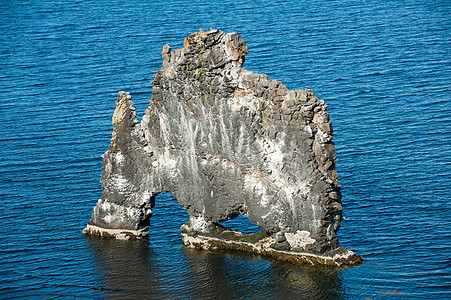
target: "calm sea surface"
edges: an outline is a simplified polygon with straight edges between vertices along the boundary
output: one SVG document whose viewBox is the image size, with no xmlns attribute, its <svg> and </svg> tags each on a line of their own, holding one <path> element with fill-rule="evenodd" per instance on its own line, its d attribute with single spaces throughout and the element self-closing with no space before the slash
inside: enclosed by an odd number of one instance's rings
<svg viewBox="0 0 451 300">
<path fill-rule="evenodd" d="M 59 299 L 74 298 L 153 299 L 451 299 L 451 293 L 451 5 L 450 1 L 377 0 L 371 1 L 175 1 L 0 1 L 0 226 L 0 298 Z M 245 66 L 249 70 L 280 80 L 290 89 L 310 88 L 329 104 L 339 162 L 337 168 L 342 186 L 345 219 L 339 233 L 341 243 L 364 257 L 363 266 L 343 270 L 289 265 L 247 254 L 192 251 L 183 247 L 178 227 L 187 220 L 187 215 L 170 194 L 159 195 L 148 241 L 125 241 L 85 237 L 81 233 L 100 195 L 101 156 L 108 148 L 112 130 L 111 120 L 118 90 L 131 91 L 140 119 L 150 99 L 152 75 L 161 67 L 161 47 L 168 42 L 173 49 L 182 47 L 183 38 L 202 27 L 240 33 L 250 49 Z M 229 226 L 247 231 L 256 230 L 242 218 Z"/>
</svg>

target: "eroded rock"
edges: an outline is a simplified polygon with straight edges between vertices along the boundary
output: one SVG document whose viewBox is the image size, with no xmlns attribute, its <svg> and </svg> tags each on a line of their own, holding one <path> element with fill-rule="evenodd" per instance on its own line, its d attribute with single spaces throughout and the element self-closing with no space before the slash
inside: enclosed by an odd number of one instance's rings
<svg viewBox="0 0 451 300">
<path fill-rule="evenodd" d="M 113 118 L 114 129 L 110 149 L 103 156 L 102 188 L 103 194 L 94 210 L 85 233 L 101 234 L 102 230 L 113 230 L 131 237 L 136 232 L 144 233 L 148 226 L 156 194 L 170 190 L 189 215 L 195 232 L 206 233 L 219 223 L 243 214 L 273 237 L 273 242 L 280 243 L 291 251 L 318 253 L 341 249 L 336 235 L 342 219 L 340 186 L 335 168 L 336 155 L 332 137 L 332 127 L 325 102 L 317 99 L 311 90 L 290 91 L 279 81 L 269 79 L 266 75 L 254 73 L 242 67 L 248 49 L 240 34 L 212 30 L 194 33 L 185 39 L 183 48 L 172 51 L 168 44 L 163 47 L 163 66 L 154 76 L 152 98 L 140 125 L 137 120 L 134 106 L 128 93 L 120 92 Z"/>
</svg>

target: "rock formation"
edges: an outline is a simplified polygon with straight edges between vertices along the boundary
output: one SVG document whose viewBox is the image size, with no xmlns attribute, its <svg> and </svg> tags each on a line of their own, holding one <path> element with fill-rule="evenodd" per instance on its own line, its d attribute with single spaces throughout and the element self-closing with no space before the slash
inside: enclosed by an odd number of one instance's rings
<svg viewBox="0 0 451 300">
<path fill-rule="evenodd" d="M 334 166 L 336 161 L 335 147 L 332 141 L 332 126 L 326 104 L 316 98 L 311 90 L 289 90 L 278 80 L 269 80 L 268 76 L 251 72 L 242 67 L 248 48 L 239 34 L 212 30 L 205 32 L 201 30 L 184 39 L 184 48 L 172 51 L 169 45 L 163 46 L 163 66 L 154 76 L 151 102 L 141 122 L 137 121 L 134 105 L 128 93 L 120 92 L 113 117 L 114 130 L 109 151 L 103 155 L 103 170 L 101 178 L 103 194 L 94 209 L 84 233 L 121 238 L 146 236 L 156 194 L 170 190 L 188 213 L 191 221 L 181 228 L 186 245 L 203 249 L 228 248 L 222 244 L 242 244 L 233 248 L 256 252 L 274 252 L 275 257 L 282 253 L 292 257 L 301 254 L 311 257 L 328 257 L 330 262 L 335 254 L 349 264 L 360 262 L 361 258 L 345 248 L 341 248 L 336 235 L 342 219 L 340 186 Z M 231 239 L 214 236 L 214 232 L 224 235 L 225 228 L 217 225 L 221 222 L 243 214 L 265 231 L 255 251 L 246 246 L 247 241 L 234 232 Z"/>
</svg>

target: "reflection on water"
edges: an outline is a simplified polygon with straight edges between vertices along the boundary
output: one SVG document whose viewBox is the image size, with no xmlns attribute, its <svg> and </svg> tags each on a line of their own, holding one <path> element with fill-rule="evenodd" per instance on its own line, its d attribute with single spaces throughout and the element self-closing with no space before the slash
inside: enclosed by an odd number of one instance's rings
<svg viewBox="0 0 451 300">
<path fill-rule="evenodd" d="M 339 269 L 292 265 L 265 259 L 257 255 L 235 252 L 211 252 L 188 249 L 178 244 L 163 241 L 147 240 L 129 241 L 117 240 L 94 237 L 87 237 L 88 242 L 92 248 L 102 286 L 98 288 L 102 293 L 102 297 L 107 297 L 115 299 L 144 297 L 154 299 L 268 299 L 326 299 L 341 298 L 345 295 Z M 165 245 L 155 249 L 151 246 L 155 242 Z"/>
<path fill-rule="evenodd" d="M 151 274 L 158 274 L 152 261 L 153 252 L 149 249 L 147 240 L 134 240 L 130 241 L 116 240 L 90 236 L 86 238 L 92 248 L 98 267 L 99 276 L 103 285 L 100 289 L 106 296 L 114 298 L 122 298 L 154 295 L 159 297 L 159 281 Z"/>
<path fill-rule="evenodd" d="M 344 294 L 341 290 L 341 283 L 340 270 L 328 268 L 292 265 L 268 260 L 259 256 L 245 253 L 227 252 L 215 253 L 186 249 L 185 254 L 193 276 L 199 285 L 194 298 L 203 299 L 221 299 L 225 298 L 240 299 L 248 298 L 265 299 L 269 298 L 284 299 L 322 299 L 336 298 Z"/>
</svg>

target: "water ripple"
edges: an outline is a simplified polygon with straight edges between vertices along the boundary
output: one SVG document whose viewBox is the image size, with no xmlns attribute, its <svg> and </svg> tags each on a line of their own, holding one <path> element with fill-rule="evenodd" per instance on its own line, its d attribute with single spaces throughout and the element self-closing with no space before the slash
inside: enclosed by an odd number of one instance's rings
<svg viewBox="0 0 451 300">
<path fill-rule="evenodd" d="M 0 1 L 0 76 L 3 95 L 0 105 L 0 197 L 2 201 L 0 221 L 3 226 L 0 254 L 0 298 L 122 298 L 187 299 L 235 298 L 256 299 L 408 299 L 448 298 L 450 280 L 448 191 L 451 184 L 450 142 L 451 114 L 449 109 L 451 86 L 449 1 L 314 1 L 193 1 L 188 4 L 181 0 L 141 2 L 107 1 Z M 345 219 L 339 232 L 341 244 L 365 256 L 365 262 L 361 267 L 344 270 L 334 270 L 281 264 L 251 255 L 192 251 L 182 247 L 178 227 L 189 218 L 171 195 L 161 195 L 155 208 L 149 241 L 116 241 L 82 237 L 81 232 L 101 191 L 99 180 L 102 155 L 108 148 L 112 128 L 111 117 L 118 90 L 131 91 L 139 119 L 150 101 L 152 75 L 161 67 L 161 47 L 168 42 L 173 48 L 182 47 L 183 38 L 201 27 L 240 32 L 250 49 L 245 65 L 248 69 L 282 81 L 291 89 L 310 88 L 329 104 L 338 158 L 337 168 L 342 186 Z M 242 218 L 226 223 L 245 232 L 257 230 Z"/>
</svg>

